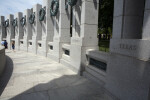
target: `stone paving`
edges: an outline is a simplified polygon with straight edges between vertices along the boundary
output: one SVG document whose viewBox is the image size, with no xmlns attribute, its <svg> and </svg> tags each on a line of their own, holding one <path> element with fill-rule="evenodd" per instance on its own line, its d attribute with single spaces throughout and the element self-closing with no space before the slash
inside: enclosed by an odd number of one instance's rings
<svg viewBox="0 0 150 100">
<path fill-rule="evenodd" d="M 54 61 L 50 59 L 21 51 L 14 52 L 12 51 L 7 50 L 6 53 L 10 58 L 12 58 L 14 65 L 13 73 L 9 81 L 0 98 L 0 100 L 112 100 L 108 95 L 104 93 L 103 88 L 96 84 L 83 77 L 79 76 L 74 72 L 67 67 L 66 67 L 61 64 Z"/>
</svg>

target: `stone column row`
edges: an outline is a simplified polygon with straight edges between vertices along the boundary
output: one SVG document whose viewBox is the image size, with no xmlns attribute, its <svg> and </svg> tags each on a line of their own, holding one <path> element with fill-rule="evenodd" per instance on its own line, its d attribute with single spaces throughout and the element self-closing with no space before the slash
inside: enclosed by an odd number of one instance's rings
<svg viewBox="0 0 150 100">
<path fill-rule="evenodd" d="M 68 9 L 65 9 L 66 5 L 67 4 L 63 1 L 59 1 L 59 11 L 56 17 L 51 17 L 49 12 L 51 0 L 47 0 L 43 2 L 43 7 L 45 7 L 46 11 L 46 15 L 44 19 L 44 21 L 39 21 L 39 12 L 42 7 L 42 5 L 38 4 L 33 7 L 33 9 L 27 9 L 24 13 L 24 16 L 26 16 L 26 22 L 25 26 L 21 26 L 20 23 L 16 28 L 15 26 L 16 40 L 16 49 L 19 50 L 19 45 L 21 50 L 25 48 L 25 51 L 32 52 L 36 54 L 40 54 L 44 56 L 47 56 L 59 62 L 62 57 L 63 52 L 64 52 L 62 47 L 65 43 L 66 44 L 71 47 L 70 48 L 69 52 L 70 52 L 69 56 L 71 56 L 68 58 L 70 62 L 69 63 L 75 68 L 73 69 L 79 70 L 83 66 L 81 65 L 85 66 L 86 57 L 85 54 L 87 49 L 97 49 L 97 40 L 98 15 L 99 2 L 98 0 L 92 1 L 94 0 L 86 0 L 78 1 L 76 5 L 72 7 L 73 11 L 73 17 L 71 20 L 70 9 L 71 9 L 69 5 Z M 33 24 L 30 24 L 28 19 L 31 13 L 35 13 L 35 20 Z M 72 37 L 70 37 L 70 20 L 74 21 L 73 22 L 72 28 L 73 32 Z M 18 22 L 20 21 L 23 16 L 23 14 L 19 13 L 14 17 L 18 18 Z M 10 28 L 8 27 L 7 29 L 14 29 L 14 28 L 10 23 Z M 20 40 L 20 39 L 23 40 L 23 44 L 21 47 Z M 14 35 L 10 36 L 13 37 L 10 39 L 14 39 Z M 11 21 L 14 19 L 12 16 Z M 40 44 L 41 46 L 38 45 Z M 49 49 L 51 48 L 52 50 Z"/>
</svg>

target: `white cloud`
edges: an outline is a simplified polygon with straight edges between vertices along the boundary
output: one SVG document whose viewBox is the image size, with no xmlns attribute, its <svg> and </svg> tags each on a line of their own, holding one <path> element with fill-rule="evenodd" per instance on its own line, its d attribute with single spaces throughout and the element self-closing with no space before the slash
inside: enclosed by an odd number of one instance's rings
<svg viewBox="0 0 150 100">
<path fill-rule="evenodd" d="M 42 0 L 0 0 L 0 15 L 5 16 L 9 15 L 10 14 L 16 14 L 18 12 L 24 12 L 25 9 L 29 8 L 29 9 L 33 7 L 33 5 L 38 4 L 36 3 L 42 4 Z"/>
</svg>

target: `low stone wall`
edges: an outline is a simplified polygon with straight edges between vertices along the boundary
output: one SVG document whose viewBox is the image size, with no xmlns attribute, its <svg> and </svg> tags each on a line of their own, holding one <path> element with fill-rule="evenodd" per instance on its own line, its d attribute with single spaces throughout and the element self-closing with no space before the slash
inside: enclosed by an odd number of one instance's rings
<svg viewBox="0 0 150 100">
<path fill-rule="evenodd" d="M 5 49 L 4 47 L 0 46 L 0 76 L 1 76 L 4 70 L 6 62 Z"/>
<path fill-rule="evenodd" d="M 87 59 L 87 66 L 85 67 L 85 71 L 83 72 L 83 76 L 87 77 L 87 78 L 91 79 L 96 82 L 100 84 L 102 86 L 104 86 L 106 82 L 107 66 L 109 59 L 110 54 L 108 53 L 95 50 L 90 50 L 90 49 L 86 51 Z"/>
</svg>

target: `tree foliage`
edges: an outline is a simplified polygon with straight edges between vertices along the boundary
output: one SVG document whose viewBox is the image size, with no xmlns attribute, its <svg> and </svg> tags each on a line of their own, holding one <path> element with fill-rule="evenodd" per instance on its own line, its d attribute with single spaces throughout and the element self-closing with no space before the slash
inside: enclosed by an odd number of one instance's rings
<svg viewBox="0 0 150 100">
<path fill-rule="evenodd" d="M 113 17 L 114 2 L 114 0 L 99 0 L 100 4 L 99 9 L 99 15 L 98 28 L 99 28 L 98 33 L 100 34 L 104 33 L 102 34 L 111 34 L 112 32 Z"/>
</svg>

